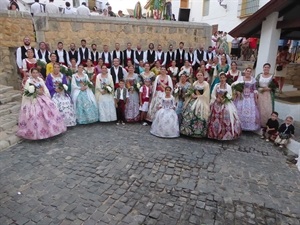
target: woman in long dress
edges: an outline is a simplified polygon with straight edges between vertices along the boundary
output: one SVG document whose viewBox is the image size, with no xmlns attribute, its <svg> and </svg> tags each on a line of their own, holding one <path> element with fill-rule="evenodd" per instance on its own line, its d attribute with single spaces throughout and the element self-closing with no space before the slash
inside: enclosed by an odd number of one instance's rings
<svg viewBox="0 0 300 225">
<path fill-rule="evenodd" d="M 189 78 L 189 82 L 192 83 L 193 83 L 194 79 L 193 74 L 193 69 L 188 60 L 185 60 L 184 65 L 180 68 L 179 77 L 180 77 L 182 73 L 186 73 Z"/>
<path fill-rule="evenodd" d="M 236 108 L 232 100 L 232 91 L 231 86 L 226 83 L 226 74 L 222 72 L 219 76 L 220 78 L 220 83 L 216 84 L 212 92 L 211 97 L 211 103 L 210 109 L 211 113 L 208 124 L 208 138 L 220 140 L 230 140 L 237 139 L 241 134 L 241 124 L 237 112 Z"/>
<path fill-rule="evenodd" d="M 202 138 L 207 136 L 207 124 L 209 116 L 210 111 L 209 104 L 209 100 L 210 90 L 208 82 L 204 81 L 204 76 L 202 72 L 198 72 L 196 75 L 197 81 L 194 82 L 192 86 L 193 92 L 189 98 L 185 100 L 185 105 L 182 116 L 183 118 L 180 128 L 180 133 L 187 136 L 196 137 Z"/>
<path fill-rule="evenodd" d="M 213 79 L 211 87 L 211 92 L 212 92 L 216 84 L 217 84 L 221 81 L 220 80 L 219 74 L 223 72 L 226 74 L 228 71 L 230 67 L 229 66 L 226 61 L 227 61 L 225 55 L 222 55 L 221 58 L 221 63 L 218 63 L 215 68 L 214 70 Z"/>
<path fill-rule="evenodd" d="M 59 63 L 54 63 L 53 69 L 53 73 L 51 73 L 47 76 L 46 81 L 46 85 L 49 91 L 53 101 L 63 116 L 64 122 L 67 127 L 76 125 L 76 116 L 74 106 L 70 97 L 66 91 L 67 89 L 67 80 L 66 76 L 60 73 L 60 67 Z"/>
<path fill-rule="evenodd" d="M 234 61 L 233 61 L 230 66 L 230 68 L 227 72 L 226 74 L 227 78 L 227 83 L 230 85 L 234 82 L 238 80 L 238 77 L 239 79 L 242 75 L 242 72 L 241 71 L 237 69 L 237 63 Z"/>
<path fill-rule="evenodd" d="M 288 46 L 284 46 L 281 52 L 278 53 L 276 60 L 276 64 L 275 77 L 277 81 L 278 83 L 279 81 L 279 92 L 282 93 L 282 90 L 287 72 L 287 66 L 289 63 L 291 58 L 291 54 L 287 51 L 289 50 Z M 279 67 L 281 67 L 281 71 L 280 69 L 278 70 Z"/>
<path fill-rule="evenodd" d="M 181 74 L 180 79 L 180 81 L 175 85 L 174 90 L 174 95 L 176 103 L 176 112 L 179 118 L 179 123 L 181 123 L 182 117 L 183 105 L 185 100 L 185 96 L 187 92 L 191 85 L 191 83 L 187 82 L 188 76 L 185 74 Z"/>
<path fill-rule="evenodd" d="M 102 71 L 102 67 L 104 63 L 102 58 L 99 58 L 98 63 L 94 68 L 94 74 L 91 79 L 91 80 L 95 86 L 96 80 L 97 75 L 101 73 Z"/>
<path fill-rule="evenodd" d="M 26 82 L 30 75 L 29 72 L 32 68 L 37 68 L 37 60 L 38 59 L 34 58 L 34 53 L 32 49 L 28 49 L 27 52 L 27 58 L 23 59 L 22 64 L 23 64 L 22 67 L 22 88 L 23 88 Z"/>
<path fill-rule="evenodd" d="M 97 122 L 99 117 L 98 116 L 98 110 L 96 100 L 91 88 L 89 86 L 91 83 L 86 73 L 84 73 L 83 65 L 80 64 L 78 67 L 78 72 L 72 75 L 72 91 L 71 95 L 74 103 L 74 106 L 76 114 L 76 119 L 78 124 L 87 124 Z"/>
<path fill-rule="evenodd" d="M 229 55 L 229 48 L 227 40 L 227 32 L 224 32 L 222 36 L 220 38 L 221 43 L 219 47 L 219 48 L 223 48 L 224 49 L 224 53 L 228 55 Z"/>
<path fill-rule="evenodd" d="M 166 88 L 165 86 L 165 93 L 161 100 L 161 102 L 159 106 L 159 110 L 156 112 L 155 117 L 151 126 L 150 133 L 156 136 L 166 138 L 173 138 L 178 137 L 180 136 L 179 131 L 179 124 L 177 115 L 175 111 L 175 100 L 173 96 L 171 94 L 172 88 L 167 86 Z"/>
<path fill-rule="evenodd" d="M 154 76 L 158 76 L 160 74 L 161 66 L 160 62 L 158 59 L 155 63 L 155 66 L 150 70 L 156 75 Z"/>
<path fill-rule="evenodd" d="M 138 76 L 134 71 L 134 67 L 131 65 L 132 66 L 128 66 L 128 73 L 126 77 L 124 77 L 125 83 L 127 88 L 129 92 L 129 96 L 128 100 L 126 104 L 125 113 L 125 118 L 127 122 L 137 122 L 140 120 L 139 111 L 139 89 L 141 85 L 140 84 L 140 80 Z"/>
<path fill-rule="evenodd" d="M 167 68 L 163 67 L 161 69 L 161 74 L 157 76 L 154 82 L 153 81 L 152 94 L 152 99 L 149 107 L 149 111 L 148 111 L 146 120 L 150 121 L 151 122 L 154 118 L 155 114 L 158 110 L 161 103 L 161 101 L 165 94 L 164 92 L 166 87 L 169 86 L 173 89 L 173 85 L 172 80 L 170 76 L 166 74 L 166 69 Z"/>
<path fill-rule="evenodd" d="M 98 104 L 99 114 L 99 121 L 101 122 L 105 122 L 116 121 L 117 119 L 114 97 L 114 85 L 112 77 L 108 72 L 107 66 L 103 65 L 101 69 L 102 73 L 97 75 L 96 82 L 95 92 L 96 94 L 96 100 Z"/>
<path fill-rule="evenodd" d="M 151 71 L 150 70 L 150 65 L 149 63 L 145 63 L 144 67 L 145 71 L 140 74 L 142 79 L 143 84 L 145 79 L 150 79 L 152 84 L 153 81 L 154 83 L 155 78 L 155 74 Z"/>
<path fill-rule="evenodd" d="M 170 75 L 172 79 L 173 83 L 173 86 L 175 86 L 178 80 L 178 75 L 179 69 L 180 68 L 176 67 L 176 61 L 174 60 L 171 61 L 171 65 L 168 69 L 168 75 Z"/>
<path fill-rule="evenodd" d="M 259 129 L 260 127 L 260 117 L 258 109 L 258 98 L 255 78 L 252 77 L 252 69 L 248 67 L 245 71 L 245 76 L 240 76 L 237 81 L 232 84 L 232 87 L 235 91 L 234 92 L 234 99 L 235 97 L 234 103 L 237 109 L 238 115 L 240 119 L 241 123 L 242 130 L 247 131 L 255 131 Z M 242 85 L 240 84 L 244 85 L 243 91 L 241 93 L 239 90 L 235 90 L 235 86 L 238 85 Z"/>
<path fill-rule="evenodd" d="M 89 80 L 91 80 L 94 74 L 94 71 L 95 69 L 91 60 L 92 59 L 87 59 L 86 66 L 85 68 L 84 66 L 84 70 L 85 72 L 88 76 Z"/>
<path fill-rule="evenodd" d="M 271 88 L 269 88 L 270 83 L 272 82 L 273 76 L 274 75 L 270 74 L 270 69 L 271 65 L 269 63 L 265 63 L 263 66 L 263 73 L 258 74 L 256 77 L 256 82 L 258 93 L 258 105 L 260 117 L 261 127 L 264 128 L 266 127 L 266 124 L 274 108 L 274 95 L 272 91 L 271 93 Z"/>
<path fill-rule="evenodd" d="M 23 95 L 21 107 L 19 117 L 19 127 L 16 135 L 25 139 L 36 140 L 48 138 L 62 133 L 66 131 L 66 127 L 63 121 L 62 116 L 51 99 L 50 94 L 42 78 L 39 77 L 39 73 L 36 68 L 32 68 L 30 75 L 26 82 L 24 89 L 28 93 L 30 89 L 34 88 L 36 92 L 36 96 L 29 96 Z"/>
</svg>

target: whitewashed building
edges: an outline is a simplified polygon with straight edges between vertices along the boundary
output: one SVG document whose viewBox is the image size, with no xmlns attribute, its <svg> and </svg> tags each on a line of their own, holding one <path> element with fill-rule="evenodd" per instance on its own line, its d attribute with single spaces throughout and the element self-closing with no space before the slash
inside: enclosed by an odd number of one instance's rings
<svg viewBox="0 0 300 225">
<path fill-rule="evenodd" d="M 172 0 L 172 9 L 173 13 L 178 19 L 180 8 L 186 9 L 190 9 L 189 22 L 198 22 L 207 23 L 213 26 L 213 31 L 219 30 L 227 32 L 231 30 L 241 23 L 245 19 L 254 13 L 260 8 L 271 0 Z"/>
</svg>

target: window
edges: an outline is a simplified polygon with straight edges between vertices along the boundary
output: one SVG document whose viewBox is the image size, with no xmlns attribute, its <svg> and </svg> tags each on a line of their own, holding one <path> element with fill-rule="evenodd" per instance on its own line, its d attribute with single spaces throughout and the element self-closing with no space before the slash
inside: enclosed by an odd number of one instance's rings
<svg viewBox="0 0 300 225">
<path fill-rule="evenodd" d="M 203 16 L 208 16 L 209 14 L 209 5 L 210 1 L 208 0 L 203 0 Z"/>
<path fill-rule="evenodd" d="M 240 4 L 240 14 L 239 12 L 240 17 L 247 17 L 251 15 L 256 12 L 259 8 L 259 0 L 242 0 Z"/>
</svg>

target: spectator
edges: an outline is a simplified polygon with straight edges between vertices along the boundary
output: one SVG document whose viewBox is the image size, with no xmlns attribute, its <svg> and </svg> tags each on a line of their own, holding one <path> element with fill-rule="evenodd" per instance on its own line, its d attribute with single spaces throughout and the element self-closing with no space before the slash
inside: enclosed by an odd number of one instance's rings
<svg viewBox="0 0 300 225">
<path fill-rule="evenodd" d="M 96 6 L 95 7 L 94 5 L 93 10 L 90 14 L 94 16 L 99 16 L 100 15 Z"/>
<path fill-rule="evenodd" d="M 10 5 L 9 10 L 15 11 L 19 11 L 20 10 L 18 5 L 17 2 L 13 0 L 13 1 L 10 2 Z"/>
<path fill-rule="evenodd" d="M 108 11 L 107 9 L 103 9 L 102 15 L 101 13 L 100 16 L 108 17 L 109 16 Z"/>
<path fill-rule="evenodd" d="M 108 15 L 111 17 L 116 17 L 116 14 L 112 11 L 112 7 L 110 6 L 108 6 Z"/>
<path fill-rule="evenodd" d="M 82 2 L 82 5 L 77 8 L 77 13 L 78 15 L 82 15 L 89 16 L 90 15 L 90 11 L 88 7 L 87 7 L 85 2 Z"/>
<path fill-rule="evenodd" d="M 236 37 L 232 40 L 231 45 L 231 58 L 234 60 L 238 60 L 238 59 L 240 56 L 240 49 L 239 51 L 240 40 Z"/>
<path fill-rule="evenodd" d="M 118 13 L 118 17 L 124 17 L 125 16 L 122 11 L 123 10 L 119 10 Z"/>
<path fill-rule="evenodd" d="M 73 8 L 72 8 L 70 3 L 68 2 L 65 3 L 66 7 L 63 11 L 63 14 L 69 15 L 74 14 L 76 14 L 76 10 Z"/>
<path fill-rule="evenodd" d="M 39 2 L 39 0 L 35 0 L 35 2 L 31 5 L 30 12 L 31 10 L 31 15 L 33 16 L 39 13 L 44 13 L 44 8 Z"/>
<path fill-rule="evenodd" d="M 46 6 L 45 12 L 49 14 L 59 14 L 59 10 L 58 5 L 57 7 L 54 3 L 54 0 L 49 0 L 49 2 Z"/>
</svg>

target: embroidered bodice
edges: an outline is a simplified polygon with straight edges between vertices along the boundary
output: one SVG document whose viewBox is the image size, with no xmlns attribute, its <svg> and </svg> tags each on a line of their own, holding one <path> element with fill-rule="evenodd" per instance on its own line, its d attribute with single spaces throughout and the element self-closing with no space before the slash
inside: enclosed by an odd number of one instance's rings
<svg viewBox="0 0 300 225">
<path fill-rule="evenodd" d="M 174 98 L 172 97 L 168 98 L 164 97 L 162 100 L 162 104 L 161 105 L 163 109 L 172 109 L 174 106 Z"/>
<path fill-rule="evenodd" d="M 268 87 L 271 80 L 272 80 L 272 76 L 271 76 L 267 78 L 263 77 L 262 73 L 259 79 L 259 87 L 263 88 L 264 87 Z"/>
</svg>

